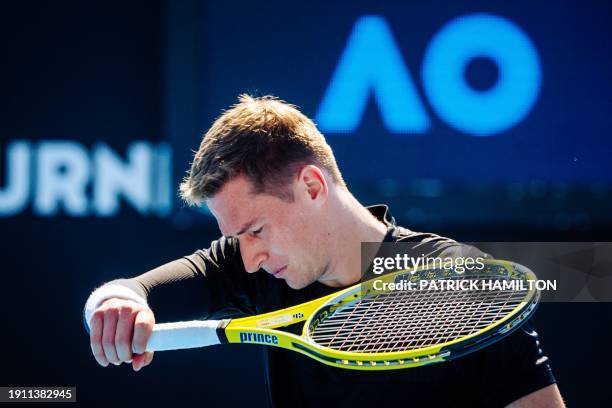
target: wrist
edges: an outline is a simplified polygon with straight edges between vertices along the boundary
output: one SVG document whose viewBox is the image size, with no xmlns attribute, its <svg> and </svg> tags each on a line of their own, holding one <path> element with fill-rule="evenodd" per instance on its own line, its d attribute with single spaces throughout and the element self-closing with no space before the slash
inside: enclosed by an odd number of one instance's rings
<svg viewBox="0 0 612 408">
<path fill-rule="evenodd" d="M 96 289 L 89 297 L 86 303 L 84 313 L 85 321 L 89 329 L 91 321 L 91 318 L 96 309 L 100 307 L 104 301 L 112 298 L 116 298 L 134 301 L 144 306 L 148 306 L 146 299 L 145 299 L 133 290 L 125 286 L 117 284 L 108 284 Z"/>
</svg>

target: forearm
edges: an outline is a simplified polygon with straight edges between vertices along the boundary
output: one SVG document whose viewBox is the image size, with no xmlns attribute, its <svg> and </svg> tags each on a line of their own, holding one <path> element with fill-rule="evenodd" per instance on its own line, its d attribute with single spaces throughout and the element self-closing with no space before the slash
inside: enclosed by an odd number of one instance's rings
<svg viewBox="0 0 612 408">
<path fill-rule="evenodd" d="M 129 279 L 119 279 L 108 282 L 94 291 L 89 298 L 85 310 L 85 322 L 89 323 L 93 311 L 109 298 L 118 298 L 131 300 L 150 307 L 155 311 L 158 320 L 173 319 L 179 318 L 183 319 L 201 317 L 208 313 L 210 309 L 207 293 L 206 280 L 202 265 L 198 265 L 192 256 L 170 262 L 143 274 Z"/>
<path fill-rule="evenodd" d="M 249 291 L 246 286 L 244 270 L 236 241 L 223 238 L 213 241 L 208 249 L 197 251 L 191 255 L 168 263 L 136 277 L 128 279 L 119 279 L 106 283 L 92 293 L 87 302 L 85 312 L 85 325 L 89 332 L 92 352 L 98 363 L 103 366 L 131 361 L 134 369 L 137 370 L 150 363 L 153 356 L 152 352 L 145 351 L 156 322 L 211 319 L 213 313 L 226 313 L 230 311 L 246 309 L 252 302 L 248 295 Z"/>
</svg>

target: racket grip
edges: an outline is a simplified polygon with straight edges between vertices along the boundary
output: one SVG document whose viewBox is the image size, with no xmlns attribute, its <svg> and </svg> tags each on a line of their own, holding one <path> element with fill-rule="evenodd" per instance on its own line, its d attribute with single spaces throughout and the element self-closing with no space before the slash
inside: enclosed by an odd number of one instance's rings
<svg viewBox="0 0 612 408">
<path fill-rule="evenodd" d="M 216 320 L 208 320 L 206 321 L 191 321 L 168 323 L 156 324 L 148 341 L 146 351 L 160 351 L 184 349 L 203 347 L 220 344 L 217 329 L 223 321 Z"/>
</svg>

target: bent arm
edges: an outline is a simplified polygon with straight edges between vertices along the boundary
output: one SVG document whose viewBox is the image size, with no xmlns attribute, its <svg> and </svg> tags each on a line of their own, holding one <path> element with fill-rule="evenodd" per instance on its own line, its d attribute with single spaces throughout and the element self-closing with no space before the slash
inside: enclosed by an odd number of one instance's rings
<svg viewBox="0 0 612 408">
<path fill-rule="evenodd" d="M 159 310 L 166 314 L 195 313 L 193 312 L 205 313 L 210 310 L 209 297 L 206 293 L 207 289 L 205 274 L 205 264 L 196 264 L 186 257 L 165 264 L 141 275 L 128 279 L 119 279 L 108 282 L 93 292 L 88 299 L 84 310 L 85 323 L 89 327 L 93 313 L 107 300 L 114 298 L 128 300 Z"/>
<path fill-rule="evenodd" d="M 85 310 L 85 321 L 88 326 L 92 313 L 107 299 L 116 298 L 130 300 L 149 307 L 155 311 L 157 320 L 165 321 L 178 320 L 203 319 L 237 312 L 250 313 L 253 305 L 252 292 L 249 288 L 248 276 L 244 271 L 236 240 L 223 238 L 213 241 L 208 249 L 197 251 L 190 255 L 165 264 L 141 275 L 128 279 L 118 279 L 107 283 L 93 292 L 87 302 Z"/>
<path fill-rule="evenodd" d="M 156 320 L 174 320 L 209 319 L 215 315 L 220 316 L 249 312 L 254 303 L 248 280 L 238 251 L 237 242 L 223 238 L 212 242 L 210 248 L 197 251 L 191 255 L 168 263 L 132 279 L 117 279 L 102 286 L 93 292 L 88 299 L 84 312 L 85 325 L 90 335 L 92 351 L 99 364 L 106 367 L 110 362 L 117 365 L 132 361 L 135 371 L 151 362 L 152 354 L 146 348 Z"/>
</svg>

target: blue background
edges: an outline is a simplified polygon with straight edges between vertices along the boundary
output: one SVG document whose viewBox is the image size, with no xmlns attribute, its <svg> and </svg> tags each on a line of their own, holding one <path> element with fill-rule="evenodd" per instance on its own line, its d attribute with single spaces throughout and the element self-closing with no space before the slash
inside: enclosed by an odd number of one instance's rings
<svg viewBox="0 0 612 408">
<path fill-rule="evenodd" d="M 273 94 L 301 107 L 308 116 L 315 116 L 355 21 L 365 14 L 385 17 L 432 125 L 424 134 L 392 134 L 383 124 L 378 106 L 371 98 L 356 132 L 327 135 L 351 189 L 364 205 L 387 202 L 400 223 L 415 230 L 426 230 L 468 241 L 611 241 L 609 204 L 612 178 L 610 124 L 612 60 L 609 46 L 611 13 L 608 2 L 409 2 L 265 2 L 148 2 L 127 2 L 11 4 L 0 16 L 1 71 L 0 188 L 5 184 L 6 147 L 13 140 L 69 140 L 90 148 L 101 140 L 122 156 L 132 141 L 168 142 L 172 149 L 174 190 L 210 122 L 242 92 Z M 177 200 L 168 215 L 142 214 L 123 200 L 120 211 L 111 217 L 72 217 L 60 211 L 55 217 L 41 217 L 28 208 L 0 219 L 2 266 L 0 306 L 2 320 L 0 385 L 76 385 L 81 405 L 174 404 L 189 406 L 212 404 L 264 404 L 260 350 L 255 347 L 158 353 L 152 365 L 136 375 L 127 366 L 102 368 L 95 364 L 81 320 L 81 309 L 90 291 L 105 281 L 142 272 L 203 247 L 219 235 L 215 223 L 205 212 L 183 208 Z M 426 97 L 421 78 L 422 59 L 433 36 L 452 19 L 478 11 L 503 16 L 521 28 L 536 45 L 542 69 L 542 88 L 531 112 L 517 126 L 486 138 L 460 132 L 441 120 Z M 601 406 L 610 401 L 607 348 L 612 337 L 609 326 L 610 304 L 543 304 L 535 320 L 567 403 L 578 406 Z M 496 68 L 489 61 L 479 61 L 465 74 L 472 85 L 485 88 L 496 80 Z M 159 321 L 176 318 L 170 308 L 155 311 Z"/>
</svg>

